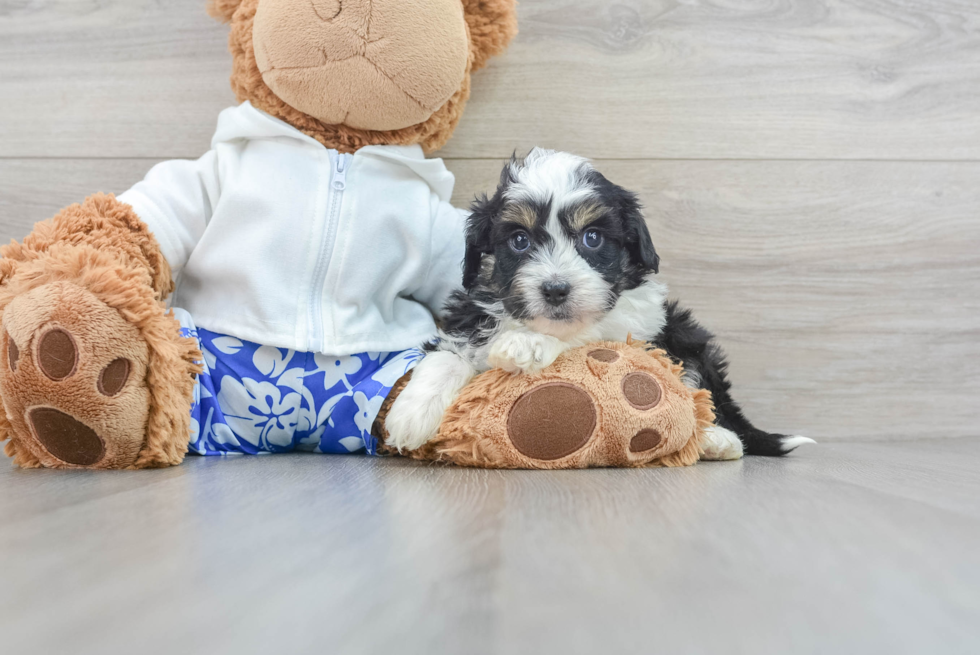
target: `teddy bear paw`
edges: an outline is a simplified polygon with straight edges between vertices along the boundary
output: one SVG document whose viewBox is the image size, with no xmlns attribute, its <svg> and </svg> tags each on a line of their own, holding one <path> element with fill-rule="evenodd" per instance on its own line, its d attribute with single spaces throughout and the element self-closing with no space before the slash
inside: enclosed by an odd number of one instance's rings
<svg viewBox="0 0 980 655">
<path fill-rule="evenodd" d="M 64 281 L 41 286 L 13 299 L 3 312 L 3 331 L 0 339 L 3 355 L 0 365 L 0 393 L 15 448 L 25 448 L 40 465 L 51 467 L 123 468 L 135 462 L 144 441 L 150 397 L 145 381 L 148 350 L 137 329 L 113 309 L 82 288 Z"/>
</svg>

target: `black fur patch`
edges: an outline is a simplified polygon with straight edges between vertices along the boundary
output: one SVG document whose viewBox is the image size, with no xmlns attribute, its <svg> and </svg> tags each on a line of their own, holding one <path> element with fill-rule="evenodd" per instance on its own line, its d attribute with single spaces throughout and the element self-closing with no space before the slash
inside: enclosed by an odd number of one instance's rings
<svg viewBox="0 0 980 655">
<path fill-rule="evenodd" d="M 667 323 L 652 346 L 666 350 L 669 356 L 684 366 L 685 371 L 697 374 L 700 378 L 700 387 L 711 391 L 716 413 L 716 424 L 732 431 L 739 436 L 748 455 L 779 456 L 786 454 L 782 446 L 785 435 L 769 433 L 755 427 L 744 415 L 741 408 L 731 395 L 731 384 L 727 377 L 728 363 L 713 334 L 696 321 L 689 310 L 680 308 L 675 300 L 666 304 Z"/>
<path fill-rule="evenodd" d="M 522 263 L 539 248 L 547 247 L 554 240 L 545 227 L 554 203 L 560 203 L 562 198 L 507 200 L 507 190 L 518 183 L 522 162 L 513 157 L 502 171 L 497 188 L 492 196 L 483 195 L 473 202 L 467 225 L 463 281 L 464 290 L 472 290 L 478 287 L 495 292 L 502 301 L 506 310 L 515 318 L 528 318 L 524 302 L 510 291 Z M 591 190 L 589 198 L 578 203 L 597 207 L 598 218 L 590 222 L 587 229 L 597 230 L 602 236 L 602 246 L 594 249 L 586 248 L 582 240 L 582 230 L 576 231 L 572 226 L 572 217 L 579 208 L 576 204 L 562 204 L 557 216 L 566 236 L 574 241 L 579 255 L 612 287 L 607 307 L 612 308 L 622 292 L 637 287 L 649 273 L 659 271 L 659 260 L 636 195 L 613 183 L 587 165 L 578 173 L 581 187 Z M 528 234 L 532 245 L 526 252 L 516 252 L 508 245 L 515 234 L 522 231 Z M 515 216 L 534 216 L 533 228 L 522 221 L 505 220 L 505 213 Z M 485 258 L 492 255 L 493 266 L 484 266 Z"/>
</svg>

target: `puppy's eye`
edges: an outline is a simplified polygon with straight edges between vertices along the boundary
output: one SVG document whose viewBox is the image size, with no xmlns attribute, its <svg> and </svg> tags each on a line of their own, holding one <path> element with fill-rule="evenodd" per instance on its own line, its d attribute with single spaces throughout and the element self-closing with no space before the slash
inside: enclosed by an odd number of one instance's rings
<svg viewBox="0 0 980 655">
<path fill-rule="evenodd" d="M 530 245 L 530 239 L 527 233 L 522 231 L 519 231 L 512 235 L 509 240 L 510 245 L 513 250 L 518 253 L 526 251 Z"/>
<path fill-rule="evenodd" d="M 603 244 L 603 236 L 598 230 L 588 230 L 583 235 L 583 245 L 589 249 L 597 249 Z"/>
</svg>

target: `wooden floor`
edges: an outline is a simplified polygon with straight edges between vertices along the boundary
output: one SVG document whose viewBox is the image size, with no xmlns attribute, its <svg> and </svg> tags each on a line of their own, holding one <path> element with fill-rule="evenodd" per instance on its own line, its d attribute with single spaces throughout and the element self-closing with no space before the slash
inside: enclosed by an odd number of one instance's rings
<svg viewBox="0 0 980 655">
<path fill-rule="evenodd" d="M 807 448 L 787 458 L 699 464 L 688 469 L 563 472 L 473 471 L 356 456 L 295 455 L 221 460 L 195 457 L 174 470 L 108 473 L 0 470 L 0 650 L 6 653 L 446 653 L 555 654 L 594 653 L 980 653 L 980 439 L 956 439 L 882 444 L 833 444 Z"/>
<path fill-rule="evenodd" d="M 442 155 L 458 178 L 454 200 L 461 205 L 492 185 L 505 158 L 539 144 L 591 156 L 610 178 L 640 193 L 663 265 L 661 278 L 719 335 L 731 358 L 737 396 L 760 425 L 821 440 L 784 460 L 753 459 L 673 470 L 542 473 L 453 470 L 358 457 L 195 458 L 170 471 L 101 474 L 14 470 L 0 464 L 0 653 L 208 652 L 425 653 L 980 653 L 980 110 L 980 3 L 963 0 L 520 0 L 521 33 L 508 52 L 475 76 L 468 112 Z M 161 159 L 197 157 L 206 152 L 219 110 L 232 104 L 225 28 L 206 17 L 202 0 L 0 0 L 0 240 L 24 237 L 36 222 L 95 191 L 123 192 Z"/>
</svg>

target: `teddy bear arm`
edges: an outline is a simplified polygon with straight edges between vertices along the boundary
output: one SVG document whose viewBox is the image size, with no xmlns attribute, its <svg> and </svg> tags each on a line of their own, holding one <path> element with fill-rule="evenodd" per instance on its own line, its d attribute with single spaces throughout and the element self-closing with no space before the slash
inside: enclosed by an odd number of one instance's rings
<svg viewBox="0 0 980 655">
<path fill-rule="evenodd" d="M 122 266 L 146 274 L 146 280 L 160 300 L 165 299 L 173 289 L 171 269 L 152 233 L 129 206 L 121 202 L 112 194 L 99 193 L 88 197 L 82 203 L 70 205 L 48 220 L 39 222 L 31 233 L 21 242 L 13 242 L 0 248 L 0 255 L 7 264 L 0 273 L 0 283 L 15 272 L 18 263 L 36 260 L 48 256 L 52 248 L 90 247 L 104 253 L 111 253 Z"/>
</svg>

